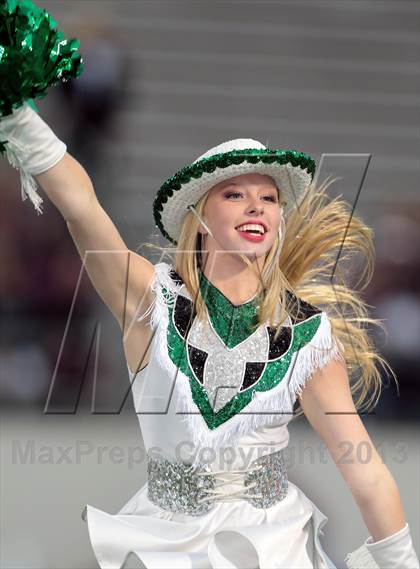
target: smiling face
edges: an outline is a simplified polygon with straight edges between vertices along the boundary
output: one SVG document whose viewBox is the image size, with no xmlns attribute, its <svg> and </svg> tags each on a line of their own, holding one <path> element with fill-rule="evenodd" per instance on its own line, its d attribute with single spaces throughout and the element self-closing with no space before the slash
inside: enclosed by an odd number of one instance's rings
<svg viewBox="0 0 420 569">
<path fill-rule="evenodd" d="M 204 208 L 204 218 L 214 237 L 208 234 L 205 228 L 200 228 L 200 232 L 205 235 L 204 248 L 211 255 L 221 251 L 242 253 L 252 260 L 263 260 L 271 248 L 278 233 L 282 212 L 279 200 L 279 192 L 272 178 L 266 175 L 251 173 L 233 177 L 218 183 L 210 189 Z"/>
</svg>

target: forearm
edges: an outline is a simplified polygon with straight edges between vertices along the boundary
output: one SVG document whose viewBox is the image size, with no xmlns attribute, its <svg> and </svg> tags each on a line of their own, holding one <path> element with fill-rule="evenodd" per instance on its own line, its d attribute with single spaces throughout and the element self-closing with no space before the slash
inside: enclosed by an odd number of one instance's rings
<svg viewBox="0 0 420 569">
<path fill-rule="evenodd" d="M 58 138 L 49 126 L 28 104 L 25 104 L 10 115 L 0 119 L 0 139 L 6 141 L 6 150 L 9 161 L 12 165 L 19 169 L 21 177 L 22 197 L 28 196 L 34 204 L 38 212 L 41 212 L 42 197 L 37 194 L 37 183 L 41 185 L 47 195 L 60 211 L 67 221 L 73 221 L 82 215 L 96 199 L 94 191 L 90 178 L 82 166 L 71 156 L 67 153 L 65 143 Z"/>
<path fill-rule="evenodd" d="M 378 541 L 387 537 L 398 531 L 405 525 L 406 521 L 400 494 L 397 484 L 388 469 L 384 467 L 383 472 L 377 482 L 372 486 L 363 499 L 356 498 L 360 512 L 367 527 L 374 541 Z"/>
<path fill-rule="evenodd" d="M 81 218 L 87 212 L 89 208 L 96 199 L 95 192 L 91 180 L 84 168 L 70 154 L 66 152 L 62 159 L 54 166 L 48 170 L 35 176 L 36 180 L 46 193 L 48 197 L 59 210 L 66 221 L 73 222 Z"/>
<path fill-rule="evenodd" d="M 419 569 L 419 560 L 414 548 L 409 525 L 405 518 L 399 490 L 394 480 L 388 470 L 383 468 L 389 473 L 380 477 L 375 485 L 371 487 L 370 497 L 360 502 L 356 498 L 362 515 L 370 534 L 360 547 L 346 555 L 345 561 L 348 569 L 358 569 L 365 567 L 380 569 Z"/>
</svg>

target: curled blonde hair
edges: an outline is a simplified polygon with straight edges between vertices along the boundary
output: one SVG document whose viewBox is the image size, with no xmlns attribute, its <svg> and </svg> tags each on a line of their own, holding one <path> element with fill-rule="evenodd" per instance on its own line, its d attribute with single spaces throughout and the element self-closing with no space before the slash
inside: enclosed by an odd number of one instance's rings
<svg viewBox="0 0 420 569">
<path fill-rule="evenodd" d="M 328 178 L 318 185 L 314 182 L 309 186 L 301 202 L 287 217 L 282 239 L 277 235 L 274 244 L 267 254 L 260 273 L 245 255 L 239 255 L 250 269 L 257 272 L 259 285 L 257 293 L 260 301 L 259 317 L 257 326 L 266 322 L 273 326 L 277 314 L 278 322 L 283 322 L 286 312 L 297 318 L 300 298 L 327 312 L 331 322 L 333 334 L 342 348 L 348 371 L 351 391 L 356 409 L 360 411 L 375 407 L 380 397 L 382 384 L 381 367 L 396 380 L 395 374 L 385 359 L 376 351 L 368 331 L 367 326 L 384 327 L 380 320 L 369 317 L 368 306 L 360 295 L 372 278 L 375 261 L 372 229 L 365 224 L 363 220 L 352 212 L 351 207 L 341 196 L 331 199 L 327 194 L 328 187 L 339 178 Z M 200 293 L 199 280 L 201 237 L 199 230 L 200 222 L 190 210 L 185 217 L 177 247 L 167 248 L 166 252 L 175 254 L 174 268 L 181 277 L 195 302 L 197 317 L 205 321 L 205 301 Z M 361 255 L 364 269 L 353 288 L 346 280 L 346 268 Z M 209 191 L 196 203 L 195 210 L 202 218 Z M 291 304 L 287 291 L 291 292 L 297 299 L 297 303 Z M 296 412 L 299 417 L 303 412 L 299 405 Z M 280 315 L 276 312 L 280 300 Z M 282 328 L 279 323 L 276 333 Z"/>
</svg>

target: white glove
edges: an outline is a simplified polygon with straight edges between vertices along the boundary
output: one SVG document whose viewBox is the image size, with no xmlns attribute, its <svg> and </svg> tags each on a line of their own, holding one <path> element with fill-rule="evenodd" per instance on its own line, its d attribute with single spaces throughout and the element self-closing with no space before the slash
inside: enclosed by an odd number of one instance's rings
<svg viewBox="0 0 420 569">
<path fill-rule="evenodd" d="M 408 523 L 399 531 L 379 541 L 373 542 L 371 535 L 366 539 L 363 545 L 346 556 L 345 561 L 348 569 L 419 569 L 419 560 L 414 549 Z"/>
<path fill-rule="evenodd" d="M 40 205 L 43 201 L 37 192 L 37 184 L 33 176 L 46 171 L 58 163 L 65 154 L 67 149 L 66 144 L 60 140 L 38 114 L 27 102 L 21 107 L 14 110 L 12 114 L 0 119 L 0 141 L 6 142 L 6 155 L 10 164 L 20 171 L 22 197 L 24 201 L 28 196 L 38 212 L 43 213 Z"/>
</svg>

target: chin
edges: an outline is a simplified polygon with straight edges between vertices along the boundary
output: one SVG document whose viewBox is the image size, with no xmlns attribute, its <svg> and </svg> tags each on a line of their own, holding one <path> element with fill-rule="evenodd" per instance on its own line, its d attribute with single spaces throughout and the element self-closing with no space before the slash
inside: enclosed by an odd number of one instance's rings
<svg viewBox="0 0 420 569">
<path fill-rule="evenodd" d="M 269 250 L 270 249 L 267 250 L 265 246 L 264 248 L 258 247 L 253 248 L 247 247 L 249 248 L 244 248 L 244 250 L 238 249 L 238 253 L 240 253 L 252 260 L 258 259 L 262 257 L 264 258 L 267 254 Z"/>
<path fill-rule="evenodd" d="M 223 246 L 223 250 L 227 253 L 236 254 L 241 254 L 247 257 L 251 260 L 255 260 L 257 258 L 265 257 L 271 249 L 272 245 L 273 244 L 263 243 L 260 244 L 246 243 L 241 242 L 239 245 L 237 239 L 227 239 L 219 238 L 219 247 Z"/>
</svg>

